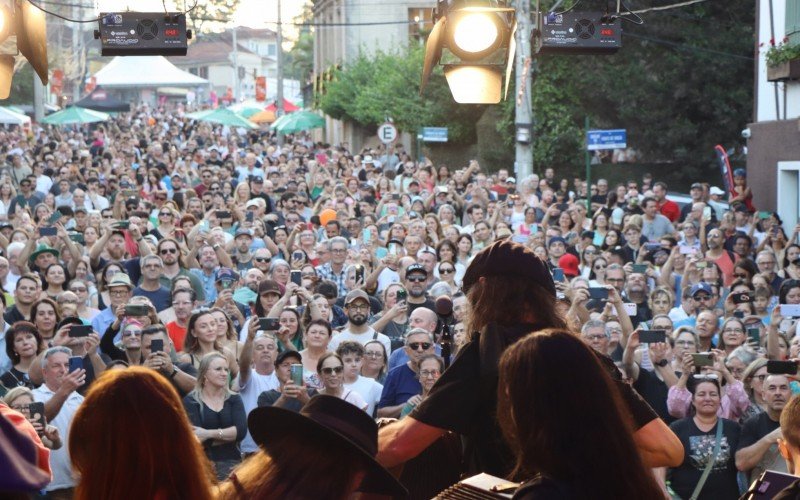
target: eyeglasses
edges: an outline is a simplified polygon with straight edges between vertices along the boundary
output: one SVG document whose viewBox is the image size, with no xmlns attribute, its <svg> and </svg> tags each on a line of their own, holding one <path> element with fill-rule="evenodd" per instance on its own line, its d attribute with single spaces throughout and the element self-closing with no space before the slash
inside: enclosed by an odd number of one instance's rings
<svg viewBox="0 0 800 500">
<path fill-rule="evenodd" d="M 437 377 L 441 374 L 439 370 L 432 370 L 428 371 L 426 370 L 424 371 L 420 371 L 420 377 L 423 378 Z"/>
<path fill-rule="evenodd" d="M 422 351 L 427 350 L 431 348 L 432 344 L 428 342 L 415 342 L 413 343 L 409 343 L 408 346 L 411 350 L 416 351 L 421 349 Z"/>
<path fill-rule="evenodd" d="M 256 257 L 253 259 L 257 262 L 261 262 L 262 263 L 267 262 L 267 263 L 271 261 L 271 258 L 257 257 Z"/>
<path fill-rule="evenodd" d="M 691 340 L 678 340 L 674 342 L 676 345 L 688 347 L 696 345 L 695 341 Z"/>
<path fill-rule="evenodd" d="M 69 289 L 74 293 L 84 293 L 88 291 L 86 287 L 73 287 Z"/>
<path fill-rule="evenodd" d="M 440 274 L 450 274 L 455 272 L 454 268 L 440 268 L 439 271 Z"/>
<path fill-rule="evenodd" d="M 162 248 L 159 253 L 162 255 L 171 254 L 175 254 L 178 252 L 177 248 Z"/>
<path fill-rule="evenodd" d="M 603 334 L 595 334 L 591 335 L 585 335 L 586 340 L 598 340 L 607 339 L 608 337 L 607 335 Z"/>
<path fill-rule="evenodd" d="M 331 253 L 338 254 L 342 254 L 347 252 L 347 249 L 331 249 Z"/>
<path fill-rule="evenodd" d="M 427 278 L 422 276 L 418 276 L 412 277 L 407 276 L 406 279 L 408 281 L 412 282 L 416 282 L 420 283 L 425 282 Z"/>
<path fill-rule="evenodd" d="M 322 368 L 321 370 L 323 374 L 327 375 L 338 374 L 342 373 L 343 369 L 343 366 L 339 366 L 335 367 L 330 367 Z"/>
<path fill-rule="evenodd" d="M 383 357 L 383 353 L 378 351 L 366 351 L 365 353 L 365 357 L 370 358 L 379 358 Z"/>
<path fill-rule="evenodd" d="M 723 330 L 723 333 L 734 333 L 743 334 L 744 332 L 744 330 L 740 328 L 727 328 Z"/>
<path fill-rule="evenodd" d="M 113 297 L 124 297 L 128 295 L 130 293 L 128 289 L 127 288 L 124 290 L 111 290 L 109 291 L 109 295 Z"/>
<path fill-rule="evenodd" d="M 369 304 L 350 304 L 346 306 L 348 307 L 346 308 L 353 310 L 369 310 L 370 306 Z"/>
<path fill-rule="evenodd" d="M 731 373 L 735 375 L 741 375 L 745 372 L 745 368 L 738 368 L 727 365 L 726 366 Z"/>
</svg>

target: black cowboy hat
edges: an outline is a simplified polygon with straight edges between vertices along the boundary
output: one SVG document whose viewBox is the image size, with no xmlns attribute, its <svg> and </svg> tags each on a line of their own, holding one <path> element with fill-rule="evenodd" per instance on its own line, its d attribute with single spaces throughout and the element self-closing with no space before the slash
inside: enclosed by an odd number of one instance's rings
<svg viewBox="0 0 800 500">
<path fill-rule="evenodd" d="M 408 493 L 404 486 L 376 461 L 378 426 L 363 410 L 337 397 L 326 395 L 319 395 L 312 398 L 299 413 L 276 407 L 260 407 L 253 410 L 248 417 L 248 427 L 254 441 L 268 452 L 275 442 L 293 436 L 313 436 L 324 450 L 338 449 L 348 451 L 360 457 L 366 465 L 366 474 L 356 491 L 406 498 Z"/>
</svg>

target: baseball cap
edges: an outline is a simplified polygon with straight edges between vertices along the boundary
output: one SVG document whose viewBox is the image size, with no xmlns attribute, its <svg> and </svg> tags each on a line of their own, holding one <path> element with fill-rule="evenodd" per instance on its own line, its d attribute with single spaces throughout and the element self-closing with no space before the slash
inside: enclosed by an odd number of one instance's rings
<svg viewBox="0 0 800 500">
<path fill-rule="evenodd" d="M 362 161 L 362 163 L 366 164 L 370 163 L 374 163 L 374 159 L 373 156 L 369 155 L 365 155 Z"/>
<path fill-rule="evenodd" d="M 617 225 L 621 224 L 624 216 L 624 211 L 622 208 L 618 207 L 612 211 L 611 215 L 611 219 L 612 223 Z"/>
<path fill-rule="evenodd" d="M 223 268 L 218 269 L 216 275 L 216 281 L 235 281 L 240 278 L 236 272 L 229 268 L 221 267 Z"/>
<path fill-rule="evenodd" d="M 712 296 L 713 292 L 711 286 L 707 283 L 702 282 L 695 284 L 691 289 L 690 294 L 693 298 L 698 292 L 704 292 Z"/>
<path fill-rule="evenodd" d="M 507 183 L 515 183 L 516 185 L 516 179 L 513 177 L 508 177 L 506 180 Z"/>
<path fill-rule="evenodd" d="M 709 191 L 711 195 L 723 195 L 725 194 L 723 190 L 716 186 L 712 186 Z"/>
<path fill-rule="evenodd" d="M 245 228 L 239 228 L 235 233 L 235 238 L 237 238 L 240 236 L 247 236 L 251 238 L 253 238 L 253 236 L 250 230 Z"/>
<path fill-rule="evenodd" d="M 428 273 L 427 269 L 422 265 L 418 263 L 413 263 L 415 264 L 410 264 L 406 269 L 406 276 L 407 276 L 412 273 L 416 272 L 424 274 L 427 278 Z"/>
<path fill-rule="evenodd" d="M 578 259 L 574 254 L 567 253 L 559 258 L 558 263 L 559 268 L 563 269 L 565 275 L 571 277 L 579 276 L 580 272 L 578 267 L 579 263 Z"/>
<path fill-rule="evenodd" d="M 301 355 L 298 351 L 294 350 L 285 350 L 277 356 L 274 365 L 278 365 L 282 364 L 285 360 L 289 358 L 293 358 L 297 360 L 298 364 L 302 363 L 302 359 Z"/>
<path fill-rule="evenodd" d="M 703 185 L 701 183 L 697 182 L 696 182 L 692 184 L 690 189 L 703 189 Z"/>
<path fill-rule="evenodd" d="M 360 289 L 356 289 L 349 292 L 345 299 L 345 305 L 348 305 L 356 300 L 361 299 L 369 303 L 369 297 L 364 291 Z"/>
<path fill-rule="evenodd" d="M 263 295 L 271 293 L 282 295 L 282 293 L 280 284 L 273 280 L 263 280 L 259 285 L 258 294 Z"/>
<path fill-rule="evenodd" d="M 554 236 L 556 237 L 551 238 L 548 243 L 548 248 L 551 246 L 555 243 L 560 242 L 564 244 L 566 247 L 567 243 L 566 240 L 562 237 L 558 236 Z"/>
</svg>

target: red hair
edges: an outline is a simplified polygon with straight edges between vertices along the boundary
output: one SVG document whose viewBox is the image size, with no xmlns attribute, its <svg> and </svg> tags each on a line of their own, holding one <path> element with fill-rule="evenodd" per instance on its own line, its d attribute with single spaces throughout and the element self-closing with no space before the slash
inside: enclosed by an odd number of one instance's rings
<svg viewBox="0 0 800 500">
<path fill-rule="evenodd" d="M 133 367 L 128 369 L 106 371 L 92 386 L 75 416 L 70 430 L 69 451 L 74 468 L 82 476 L 73 496 L 77 500 L 104 498 L 125 498 L 150 499 L 157 498 L 210 500 L 212 479 L 211 466 L 193 433 L 192 428 L 176 390 L 160 375 L 148 368 Z"/>
</svg>

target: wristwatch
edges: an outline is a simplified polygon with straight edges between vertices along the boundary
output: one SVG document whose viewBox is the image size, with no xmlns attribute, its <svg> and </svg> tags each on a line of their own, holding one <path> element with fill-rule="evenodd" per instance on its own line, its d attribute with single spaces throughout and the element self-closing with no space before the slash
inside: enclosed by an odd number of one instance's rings
<svg viewBox="0 0 800 500">
<path fill-rule="evenodd" d="M 177 369 L 173 367 L 173 371 L 172 372 L 169 376 L 170 379 L 175 379 L 173 378 L 177 375 L 178 371 Z"/>
<path fill-rule="evenodd" d="M 663 359 L 659 361 L 653 364 L 659 367 L 663 367 L 667 366 L 668 362 L 667 359 Z"/>
</svg>

